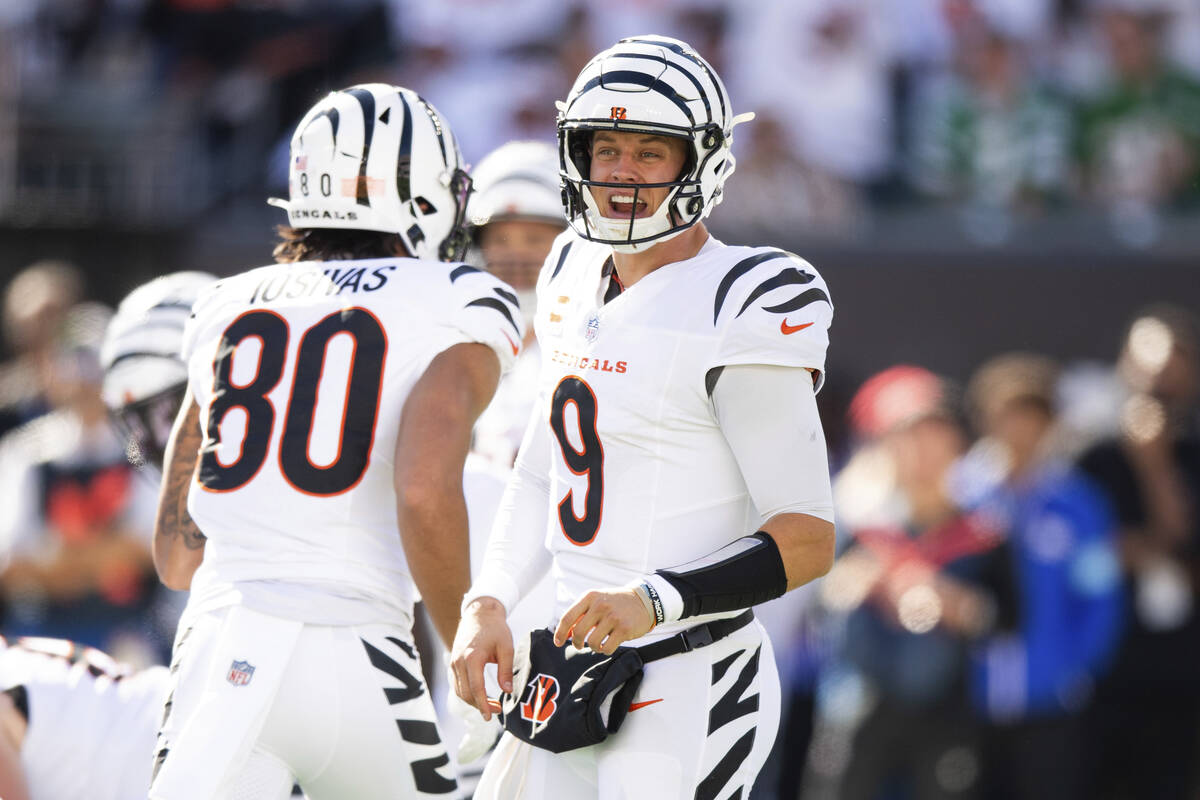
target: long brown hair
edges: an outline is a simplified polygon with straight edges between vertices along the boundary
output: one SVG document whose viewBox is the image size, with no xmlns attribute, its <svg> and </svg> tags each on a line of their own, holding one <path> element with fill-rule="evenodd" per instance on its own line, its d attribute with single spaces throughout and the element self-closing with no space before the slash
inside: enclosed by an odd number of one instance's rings
<svg viewBox="0 0 1200 800">
<path fill-rule="evenodd" d="M 280 224 L 276 229 L 279 241 L 272 253 L 276 261 L 282 263 L 291 263 L 303 261 L 330 261 L 393 257 L 407 252 L 400 237 L 394 233 L 353 229 L 313 228 L 296 228 Z"/>
</svg>

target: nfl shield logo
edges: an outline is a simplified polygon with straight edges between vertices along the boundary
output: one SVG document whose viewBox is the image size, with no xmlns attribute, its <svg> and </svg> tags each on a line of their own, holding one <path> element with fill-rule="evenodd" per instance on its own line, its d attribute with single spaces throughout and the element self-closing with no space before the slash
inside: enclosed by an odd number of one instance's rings
<svg viewBox="0 0 1200 800">
<path fill-rule="evenodd" d="M 586 341 L 590 343 L 595 341 L 598 337 L 600 322 L 597 314 L 593 313 L 589 317 L 587 321 L 584 333 Z"/>
<path fill-rule="evenodd" d="M 227 675 L 228 682 L 235 686 L 243 686 L 248 685 L 256 668 L 247 661 L 234 660 L 232 663 Z"/>
</svg>

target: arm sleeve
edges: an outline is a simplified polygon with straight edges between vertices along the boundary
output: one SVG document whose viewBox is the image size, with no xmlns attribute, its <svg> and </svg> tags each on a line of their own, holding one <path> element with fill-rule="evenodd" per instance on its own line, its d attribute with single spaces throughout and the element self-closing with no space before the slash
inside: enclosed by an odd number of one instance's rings
<svg viewBox="0 0 1200 800">
<path fill-rule="evenodd" d="M 512 611 L 520 600 L 549 569 L 552 557 L 544 542 L 549 503 L 549 464 L 550 444 L 547 425 L 542 412 L 542 402 L 534 405 L 518 455 L 495 517 L 480 572 L 464 599 L 464 605 L 479 597 L 490 596 L 499 600 L 508 612 Z"/>
<path fill-rule="evenodd" d="M 722 371 L 714 389 L 712 399 L 717 420 L 738 464 L 752 499 L 761 516 L 760 524 L 781 513 L 803 513 L 833 522 L 833 505 L 826 444 L 816 402 L 813 381 L 807 369 L 757 364 L 732 366 Z"/>
</svg>

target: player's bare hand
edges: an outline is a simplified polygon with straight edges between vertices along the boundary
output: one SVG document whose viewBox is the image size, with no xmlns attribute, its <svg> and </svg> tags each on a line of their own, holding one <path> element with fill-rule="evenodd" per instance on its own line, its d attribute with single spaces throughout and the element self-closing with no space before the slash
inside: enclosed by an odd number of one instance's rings
<svg viewBox="0 0 1200 800">
<path fill-rule="evenodd" d="M 569 639 L 578 650 L 586 646 L 599 653 L 612 654 L 622 643 L 642 636 L 651 630 L 655 621 L 633 588 L 588 591 L 565 612 L 558 624 L 554 633 L 555 644 L 562 647 Z"/>
<path fill-rule="evenodd" d="M 493 598 L 483 597 L 475 600 L 465 608 L 455 636 L 450 662 L 454 691 L 462 700 L 478 709 L 485 720 L 489 720 L 496 707 L 487 697 L 483 668 L 489 663 L 497 663 L 500 688 L 511 693 L 513 684 L 513 645 L 511 632 L 507 624 L 504 606 Z"/>
</svg>

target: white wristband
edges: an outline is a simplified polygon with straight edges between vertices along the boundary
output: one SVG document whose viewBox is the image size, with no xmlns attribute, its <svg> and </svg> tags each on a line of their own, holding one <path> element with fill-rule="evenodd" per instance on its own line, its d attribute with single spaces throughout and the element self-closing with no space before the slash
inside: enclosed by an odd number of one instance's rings
<svg viewBox="0 0 1200 800">
<path fill-rule="evenodd" d="M 642 581 L 656 592 L 663 608 L 663 624 L 670 624 L 679 620 L 683 612 L 683 599 L 680 593 L 665 578 L 655 573 L 643 576 Z"/>
</svg>

